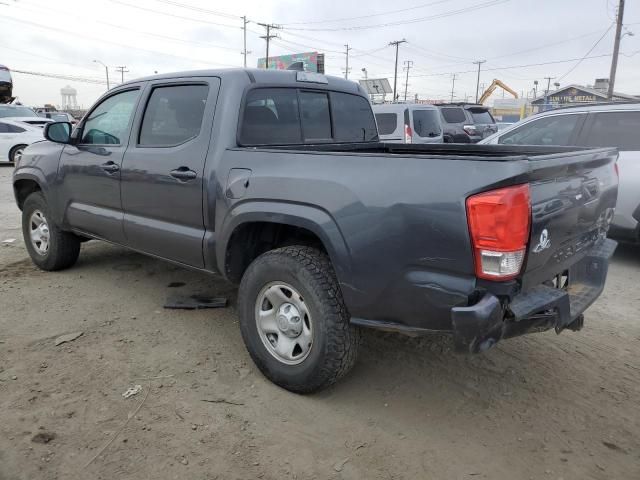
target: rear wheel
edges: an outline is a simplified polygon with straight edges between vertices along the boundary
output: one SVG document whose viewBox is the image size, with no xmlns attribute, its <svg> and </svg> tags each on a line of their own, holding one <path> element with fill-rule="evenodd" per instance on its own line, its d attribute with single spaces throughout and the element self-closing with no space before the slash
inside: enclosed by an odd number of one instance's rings
<svg viewBox="0 0 640 480">
<path fill-rule="evenodd" d="M 346 374 L 355 363 L 359 337 L 358 328 L 351 325 L 333 269 L 327 255 L 314 248 L 302 246 L 291 246 L 267 252 L 256 259 L 248 268 L 244 275 L 240 286 L 238 304 L 241 331 L 246 346 L 253 360 L 264 375 L 279 386 L 297 393 L 310 393 L 327 387 Z"/>
<path fill-rule="evenodd" d="M 68 268 L 76 263 L 80 249 L 80 240 L 74 234 L 60 230 L 53 222 L 45 199 L 41 192 L 34 192 L 28 196 L 23 205 L 22 220 L 23 237 L 27 249 L 34 264 L 44 270 L 53 271 Z"/>
<path fill-rule="evenodd" d="M 29 145 L 16 145 L 10 150 L 9 155 L 9 161 L 13 163 L 16 163 L 16 159 L 20 157 L 24 151 L 24 149 Z"/>
</svg>

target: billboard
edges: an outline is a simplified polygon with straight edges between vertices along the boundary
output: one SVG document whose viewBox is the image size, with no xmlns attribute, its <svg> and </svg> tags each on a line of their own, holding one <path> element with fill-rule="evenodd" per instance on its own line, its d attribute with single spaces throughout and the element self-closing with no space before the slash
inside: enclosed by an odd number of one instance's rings
<svg viewBox="0 0 640 480">
<path fill-rule="evenodd" d="M 273 57 L 269 57 L 269 69 L 276 69 L 285 70 L 292 64 L 298 62 L 302 62 L 304 66 L 305 71 L 324 74 L 324 54 L 316 52 L 305 52 L 303 53 L 292 54 Z M 265 58 L 258 58 L 257 68 L 265 68 Z"/>
</svg>

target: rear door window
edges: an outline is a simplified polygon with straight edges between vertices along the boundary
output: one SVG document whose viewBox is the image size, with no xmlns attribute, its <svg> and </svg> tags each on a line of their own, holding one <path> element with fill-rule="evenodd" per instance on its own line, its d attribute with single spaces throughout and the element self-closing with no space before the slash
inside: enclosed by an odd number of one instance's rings
<svg viewBox="0 0 640 480">
<path fill-rule="evenodd" d="M 175 146 L 186 142 L 199 135 L 204 113 L 209 87 L 205 85 L 178 85 L 176 86 L 162 86 L 154 88 L 149 99 L 143 118 L 139 141 L 139 146 Z"/>
<path fill-rule="evenodd" d="M 361 96 L 343 93 L 331 92 L 331 101 L 334 129 L 334 140 L 337 142 L 355 142 L 372 141 L 377 140 L 378 134 L 373 113 L 368 99 Z"/>
<path fill-rule="evenodd" d="M 398 116 L 396 113 L 379 113 L 375 115 L 378 126 L 378 131 L 380 135 L 391 135 L 397 130 Z"/>
<path fill-rule="evenodd" d="M 305 141 L 327 141 L 332 139 L 329 103 L 328 93 L 318 92 L 301 91 L 299 97 L 302 120 L 302 128 Z"/>
<path fill-rule="evenodd" d="M 465 113 L 463 109 L 455 107 L 446 107 L 441 109 L 442 116 L 447 123 L 463 123 L 467 121 Z"/>
<path fill-rule="evenodd" d="M 436 110 L 412 110 L 414 130 L 417 135 L 424 138 L 431 138 L 439 136 L 441 134 L 441 130 L 438 113 Z"/>
<path fill-rule="evenodd" d="M 556 115 L 544 117 L 527 123 L 505 134 L 499 138 L 498 144 L 535 145 L 566 146 L 570 145 L 573 139 L 575 130 L 583 116 L 580 114 L 572 114 L 568 115 Z"/>
<path fill-rule="evenodd" d="M 281 145 L 302 143 L 302 134 L 299 116 L 297 90 L 289 88 L 261 88 L 252 90 L 247 95 L 240 133 L 240 143 L 247 145 Z"/>
<path fill-rule="evenodd" d="M 585 146 L 592 147 L 616 147 L 622 151 L 640 151 L 640 111 L 628 111 L 626 112 L 607 112 L 595 113 L 591 127 L 586 139 Z"/>
</svg>

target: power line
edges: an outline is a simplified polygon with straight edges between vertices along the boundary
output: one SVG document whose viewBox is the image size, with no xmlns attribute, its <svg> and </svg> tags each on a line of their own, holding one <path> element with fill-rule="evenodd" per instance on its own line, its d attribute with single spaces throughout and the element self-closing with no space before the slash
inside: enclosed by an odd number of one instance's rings
<svg viewBox="0 0 640 480">
<path fill-rule="evenodd" d="M 309 31 L 323 31 L 328 32 L 361 30 L 386 27 L 425 22 L 429 21 L 466 13 L 506 3 L 511 0 L 491 0 L 473 6 L 425 17 L 385 23 L 380 24 L 329 28 L 308 28 L 286 27 L 286 30 Z M 113 2 L 117 0 L 109 0 Z"/>
<path fill-rule="evenodd" d="M 131 49 L 153 54 L 176 58 L 183 60 L 188 60 L 199 63 L 211 65 L 216 65 L 232 67 L 237 66 L 228 64 L 210 62 L 209 60 L 203 60 L 195 59 L 179 55 L 175 55 L 164 52 L 144 49 L 130 45 L 123 44 L 107 40 L 86 35 L 81 35 L 75 32 L 37 23 L 26 20 L 21 20 L 11 17 L 4 16 L 0 17 L 0 21 L 4 21 L 9 20 L 24 25 L 30 25 L 35 27 L 58 32 L 75 37 L 80 37 L 103 43 L 109 43 L 123 48 L 130 51 Z"/>
<path fill-rule="evenodd" d="M 244 17 L 236 15 L 230 14 L 223 12 L 215 11 L 181 3 L 173 0 L 154 0 L 157 2 L 175 6 L 186 9 L 202 13 L 206 13 L 231 19 L 239 19 Z"/>
<path fill-rule="evenodd" d="M 234 48 L 226 46 L 192 40 L 186 40 L 146 31 L 132 29 L 124 26 L 91 18 L 90 21 L 129 32 L 132 32 L 138 34 L 150 36 L 175 42 L 198 45 L 209 48 L 214 48 L 235 51 Z M 58 10 L 48 8 L 38 5 L 38 10 L 27 8 L 21 5 L 20 7 L 15 7 L 23 10 L 37 13 L 41 10 L 49 11 L 55 14 L 62 15 Z M 74 17 L 85 21 L 89 18 L 85 16 L 73 15 Z M 64 14 L 67 19 L 68 15 Z"/>
<path fill-rule="evenodd" d="M 161 15 L 167 16 L 173 18 L 177 18 L 203 24 L 213 25 L 230 28 L 236 29 L 238 25 L 232 25 L 213 22 L 207 20 L 188 17 L 182 16 L 176 14 L 132 4 L 119 0 L 107 0 L 107 1 L 128 7 L 156 14 Z"/>
<path fill-rule="evenodd" d="M 88 77 L 84 77 L 69 75 L 37 72 L 21 70 L 12 69 L 11 72 L 14 73 L 29 75 L 43 77 L 67 80 L 71 81 L 87 83 L 105 85 L 106 81 L 94 79 Z"/>
<path fill-rule="evenodd" d="M 424 8 L 438 4 L 450 2 L 454 0 L 440 0 L 436 1 L 411 7 L 389 11 L 373 14 L 327 20 L 322 20 L 298 22 L 290 22 L 282 24 L 283 26 L 290 25 L 305 25 L 329 23 L 333 23 L 363 19 L 389 15 Z"/>
<path fill-rule="evenodd" d="M 615 23 L 612 23 L 609 27 L 604 33 L 592 46 L 582 58 L 578 60 L 576 64 L 573 66 L 565 73 L 558 78 L 558 82 L 563 79 L 576 69 L 582 62 L 599 44 L 606 36 L 612 28 Z"/>
</svg>

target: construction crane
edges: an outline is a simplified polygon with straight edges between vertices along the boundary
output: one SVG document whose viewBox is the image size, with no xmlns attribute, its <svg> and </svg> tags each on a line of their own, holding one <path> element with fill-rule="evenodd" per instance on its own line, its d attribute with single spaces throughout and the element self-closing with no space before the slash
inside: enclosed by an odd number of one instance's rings
<svg viewBox="0 0 640 480">
<path fill-rule="evenodd" d="M 511 94 L 514 98 L 518 99 L 518 94 L 499 79 L 494 79 L 488 88 L 484 92 L 480 98 L 478 102 L 479 104 L 483 104 L 491 95 L 497 87 L 500 87 L 507 92 Z"/>
</svg>

